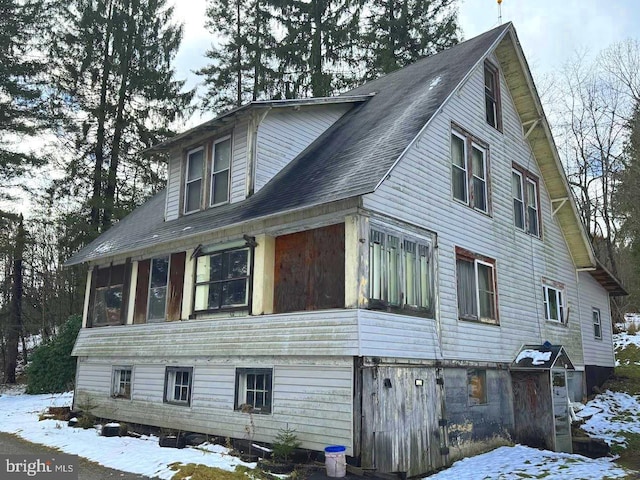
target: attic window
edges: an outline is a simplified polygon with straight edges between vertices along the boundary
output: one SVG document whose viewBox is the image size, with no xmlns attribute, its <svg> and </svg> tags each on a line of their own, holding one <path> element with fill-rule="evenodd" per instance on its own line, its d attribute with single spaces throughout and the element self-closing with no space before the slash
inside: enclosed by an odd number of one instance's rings
<svg viewBox="0 0 640 480">
<path fill-rule="evenodd" d="M 184 197 L 184 213 L 191 213 L 199 210 L 201 206 L 201 199 L 203 179 L 204 157 L 204 148 L 200 147 L 187 153 L 186 174 L 186 179 Z"/>
<path fill-rule="evenodd" d="M 210 194 L 210 205 L 213 206 L 223 204 L 229 202 L 229 180 L 231 157 L 231 137 L 229 136 L 215 142 L 213 146 L 212 159 Z"/>
<path fill-rule="evenodd" d="M 501 108 L 499 84 L 499 73 L 497 68 L 493 65 L 485 61 L 484 68 L 485 100 L 486 114 L 486 119 L 487 123 L 502 132 Z"/>
</svg>

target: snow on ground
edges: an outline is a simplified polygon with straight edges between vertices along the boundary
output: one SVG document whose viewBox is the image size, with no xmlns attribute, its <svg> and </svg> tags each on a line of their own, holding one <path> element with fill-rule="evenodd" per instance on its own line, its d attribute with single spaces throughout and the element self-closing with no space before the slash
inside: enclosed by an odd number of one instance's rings
<svg viewBox="0 0 640 480">
<path fill-rule="evenodd" d="M 71 406 L 72 394 L 25 395 L 20 388 L 0 392 L 0 431 L 16 434 L 29 441 L 57 448 L 66 453 L 82 456 L 105 466 L 134 473 L 170 479 L 174 473 L 167 466 L 174 462 L 203 464 L 228 470 L 234 470 L 236 465 L 256 466 L 244 463 L 229 454 L 227 449 L 218 445 L 206 445 L 197 448 L 189 447 L 182 450 L 158 447 L 158 437 L 150 436 L 140 438 L 124 437 L 101 437 L 96 429 L 86 430 L 68 427 L 66 422 L 51 420 L 38 421 L 38 416 L 52 406 Z M 491 452 L 458 461 L 450 468 L 429 477 L 429 480 L 449 480 L 480 479 L 503 480 L 533 477 L 555 479 L 584 479 L 623 478 L 627 473 L 610 459 L 593 460 L 581 456 L 539 450 L 518 445 L 514 447 L 502 447 Z M 601 427 L 598 433 L 615 435 L 614 429 L 619 427 L 613 411 L 626 415 L 626 408 L 638 412 L 638 399 L 604 394 L 599 402 L 591 402 L 583 409 L 594 413 L 590 422 Z M 612 403 L 613 407 L 607 408 L 608 402 Z"/>
<path fill-rule="evenodd" d="M 577 413 L 578 417 L 587 421 L 580 427 L 593 437 L 602 438 L 610 445 L 625 444 L 625 440 L 621 432 L 640 433 L 640 398 L 624 393 L 607 391 L 598 395 L 586 405 L 584 409 Z"/>
<path fill-rule="evenodd" d="M 25 395 L 19 390 L 14 389 L 0 394 L 0 431 L 15 434 L 31 442 L 45 445 L 59 449 L 65 453 L 78 455 L 108 467 L 148 476 L 169 479 L 176 473 L 167 467 L 174 462 L 205 464 L 205 465 L 233 471 L 236 465 L 243 465 L 253 468 L 256 464 L 248 464 L 229 454 L 227 449 L 221 446 L 207 444 L 197 448 L 173 449 L 160 447 L 156 436 L 145 436 L 141 438 L 125 437 L 101 437 L 96 429 L 69 428 L 66 422 L 51 420 L 38 421 L 38 416 L 51 406 L 71 406 L 72 393 L 39 395 Z"/>
<path fill-rule="evenodd" d="M 622 350 L 629 345 L 634 345 L 640 348 L 640 334 L 636 335 L 631 335 L 624 332 L 613 335 L 614 347 L 616 351 Z"/>
</svg>

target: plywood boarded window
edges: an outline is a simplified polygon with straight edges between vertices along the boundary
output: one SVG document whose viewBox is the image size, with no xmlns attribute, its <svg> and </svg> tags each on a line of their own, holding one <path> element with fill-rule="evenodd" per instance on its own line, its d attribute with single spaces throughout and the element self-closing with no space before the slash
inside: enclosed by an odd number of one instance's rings
<svg viewBox="0 0 640 480">
<path fill-rule="evenodd" d="M 486 369 L 467 369 L 467 376 L 468 398 L 468 404 L 472 406 L 475 405 L 482 405 L 487 403 Z"/>
<path fill-rule="evenodd" d="M 345 272 L 345 234 L 344 223 L 329 226 L 277 237 L 275 241 L 275 265 L 274 308 L 276 313 L 334 308 L 344 308 Z"/>
</svg>

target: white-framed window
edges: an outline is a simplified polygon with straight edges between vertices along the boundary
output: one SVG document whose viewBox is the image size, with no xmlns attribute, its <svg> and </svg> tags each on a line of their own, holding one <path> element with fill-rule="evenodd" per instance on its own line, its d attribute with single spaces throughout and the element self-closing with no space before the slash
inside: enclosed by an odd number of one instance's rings
<svg viewBox="0 0 640 480">
<path fill-rule="evenodd" d="M 185 178 L 184 205 L 183 211 L 185 214 L 194 212 L 200 210 L 203 184 L 204 156 L 204 147 L 199 147 L 188 152 L 187 154 Z"/>
<path fill-rule="evenodd" d="M 249 291 L 251 276 L 251 258 L 252 250 L 248 246 L 215 252 L 201 254 L 196 258 L 194 311 L 218 311 L 226 309 L 249 307 Z"/>
<path fill-rule="evenodd" d="M 147 318 L 148 322 L 160 322 L 165 320 L 167 299 L 167 288 L 169 276 L 169 256 L 153 258 L 150 265 L 150 274 L 148 299 Z"/>
<path fill-rule="evenodd" d="M 273 388 L 273 368 L 236 368 L 236 386 L 235 409 L 245 412 L 268 414 L 272 412 Z"/>
<path fill-rule="evenodd" d="M 498 323 L 497 301 L 495 271 L 495 260 L 468 251 L 460 248 L 456 248 L 456 261 L 457 287 L 459 318 L 463 320 L 472 320 L 490 323 Z"/>
<path fill-rule="evenodd" d="M 514 225 L 519 229 L 533 236 L 540 237 L 540 226 L 541 218 L 539 204 L 539 184 L 538 177 L 525 169 L 514 163 L 512 173 L 512 190 L 514 217 Z"/>
<path fill-rule="evenodd" d="M 549 280 L 543 279 L 543 294 L 545 318 L 546 320 L 560 323 L 566 323 L 565 312 L 565 290 L 564 285 Z"/>
<path fill-rule="evenodd" d="M 114 366 L 112 372 L 112 389 L 111 394 L 113 398 L 131 399 L 132 377 L 132 366 Z"/>
<path fill-rule="evenodd" d="M 432 256 L 431 241 L 414 237 L 408 234 L 390 233 L 378 227 L 370 229 L 369 254 L 369 303 L 371 308 L 389 307 L 404 308 L 412 308 L 429 312 L 433 310 L 433 276 L 434 270 Z"/>
<path fill-rule="evenodd" d="M 185 367 L 172 366 L 166 367 L 165 374 L 165 392 L 164 399 L 165 403 L 168 403 L 180 405 L 190 405 L 191 397 L 193 374 L 193 367 Z"/>
<path fill-rule="evenodd" d="M 471 406 L 488 404 L 487 398 L 488 394 L 487 390 L 486 369 L 473 369 L 468 369 L 467 374 L 468 405 Z"/>
<path fill-rule="evenodd" d="M 594 338 L 597 339 L 601 340 L 602 338 L 602 333 L 601 316 L 600 311 L 599 309 L 594 307 L 592 310 L 593 325 L 594 333 Z"/>
<path fill-rule="evenodd" d="M 231 137 L 227 136 L 218 140 L 213 144 L 212 159 L 210 190 L 210 206 L 223 204 L 229 202 L 230 183 L 231 147 Z"/>
<path fill-rule="evenodd" d="M 499 73 L 497 68 L 489 62 L 485 62 L 484 69 L 484 74 L 486 118 L 487 123 L 498 130 L 502 131 L 501 106 L 500 95 Z"/>
<path fill-rule="evenodd" d="M 489 213 L 489 183 L 488 148 L 474 137 L 458 128 L 454 128 L 451 133 L 451 147 L 452 191 L 454 199 L 463 203 L 480 212 Z"/>
</svg>

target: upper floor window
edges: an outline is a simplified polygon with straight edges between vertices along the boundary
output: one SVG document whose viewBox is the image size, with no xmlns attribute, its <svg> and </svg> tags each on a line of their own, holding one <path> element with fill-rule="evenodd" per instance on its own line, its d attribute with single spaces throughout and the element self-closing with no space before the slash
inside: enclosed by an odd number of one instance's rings
<svg viewBox="0 0 640 480">
<path fill-rule="evenodd" d="M 566 323 L 565 312 L 565 288 L 563 284 L 549 280 L 543 279 L 543 293 L 545 317 L 546 320 L 562 323 Z"/>
<path fill-rule="evenodd" d="M 514 224 L 517 228 L 535 236 L 540 236 L 540 218 L 539 197 L 538 178 L 534 175 L 521 167 L 514 165 L 512 172 L 512 190 L 514 217 Z"/>
<path fill-rule="evenodd" d="M 251 260 L 251 251 L 249 247 L 221 251 L 201 254 L 197 259 L 196 264 L 195 300 L 194 311 L 214 311 L 232 308 L 249 307 L 249 289 L 251 274 L 250 270 Z"/>
<path fill-rule="evenodd" d="M 456 246 L 456 265 L 459 318 L 465 320 L 473 320 L 491 323 L 498 323 L 495 269 L 495 260 L 484 256 L 478 255 Z"/>
<path fill-rule="evenodd" d="M 212 156 L 213 160 L 211 169 L 210 204 L 212 206 L 222 204 L 229 201 L 230 170 L 231 158 L 231 136 L 214 142 Z"/>
<path fill-rule="evenodd" d="M 484 74 L 486 119 L 487 123 L 498 130 L 502 131 L 501 108 L 499 82 L 499 73 L 497 68 L 488 62 L 485 62 L 484 67 Z"/>
<path fill-rule="evenodd" d="M 602 330 L 600 310 L 597 308 L 593 308 L 592 311 L 593 324 L 594 334 L 594 338 L 597 339 L 602 339 Z"/>
<path fill-rule="evenodd" d="M 184 195 L 184 213 L 190 213 L 199 210 L 201 206 L 202 187 L 203 181 L 204 157 L 204 148 L 200 147 L 187 153 L 185 190 Z"/>
<path fill-rule="evenodd" d="M 169 256 L 152 259 L 150 267 L 150 273 L 147 314 L 149 322 L 158 321 L 165 321 L 167 298 L 167 288 L 169 277 Z"/>
<path fill-rule="evenodd" d="M 487 147 L 472 136 L 456 129 L 452 131 L 451 140 L 452 186 L 454 198 L 483 213 L 489 213 L 488 184 L 488 174 Z"/>
<path fill-rule="evenodd" d="M 378 228 L 370 230 L 369 253 L 369 299 L 371 307 L 386 307 L 413 308 L 431 312 L 433 308 L 433 268 L 431 242 L 395 233 L 390 233 Z"/>
</svg>

